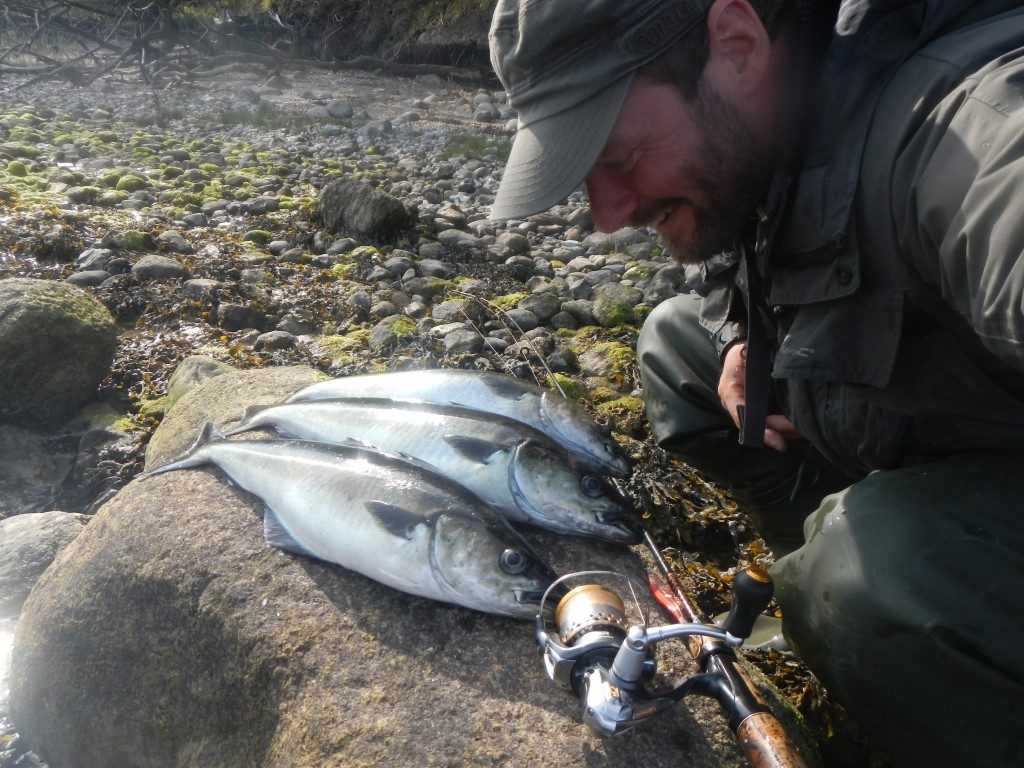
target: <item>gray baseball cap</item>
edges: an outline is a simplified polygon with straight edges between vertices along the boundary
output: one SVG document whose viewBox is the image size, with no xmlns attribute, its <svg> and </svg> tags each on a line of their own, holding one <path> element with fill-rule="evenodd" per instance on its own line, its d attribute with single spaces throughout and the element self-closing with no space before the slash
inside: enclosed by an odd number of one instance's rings
<svg viewBox="0 0 1024 768">
<path fill-rule="evenodd" d="M 713 0 L 499 0 L 492 21 L 489 38 L 492 65 L 509 95 L 509 104 L 519 112 L 518 129 L 490 217 L 495 220 L 523 217 L 553 206 L 580 185 L 602 150 L 638 68 L 650 62 L 703 19 Z"/>
</svg>

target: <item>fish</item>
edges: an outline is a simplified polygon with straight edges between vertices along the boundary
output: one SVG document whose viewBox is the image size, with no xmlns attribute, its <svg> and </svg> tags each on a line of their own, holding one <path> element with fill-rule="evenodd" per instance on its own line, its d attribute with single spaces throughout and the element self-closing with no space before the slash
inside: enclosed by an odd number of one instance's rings
<svg viewBox="0 0 1024 768">
<path fill-rule="evenodd" d="M 336 378 L 312 384 L 291 395 L 285 402 L 306 402 L 316 400 L 376 397 L 462 407 L 512 419 L 545 434 L 587 466 L 613 476 L 626 477 L 630 471 L 629 464 L 615 443 L 580 406 L 550 390 L 503 374 L 453 369 L 407 371 Z"/>
<path fill-rule="evenodd" d="M 425 462 L 450 479 L 464 486 L 514 523 L 526 523 L 559 533 L 585 535 L 616 542 L 637 543 L 640 520 L 621 493 L 603 478 L 578 464 L 555 444 L 521 424 L 465 409 L 371 399 L 300 401 L 250 409 L 243 424 L 225 433 L 229 436 L 256 429 L 270 428 L 287 437 L 334 444 L 357 440 Z"/>
<path fill-rule="evenodd" d="M 333 445 L 297 440 L 228 440 L 208 422 L 196 442 L 183 457 L 146 472 L 145 476 L 213 464 L 226 474 L 232 483 L 260 498 L 265 505 L 264 532 L 269 544 L 292 553 L 335 563 L 400 591 L 486 612 L 521 618 L 536 618 L 541 597 L 558 576 L 502 517 L 459 486 L 439 476 L 424 465 L 359 444 Z"/>
</svg>

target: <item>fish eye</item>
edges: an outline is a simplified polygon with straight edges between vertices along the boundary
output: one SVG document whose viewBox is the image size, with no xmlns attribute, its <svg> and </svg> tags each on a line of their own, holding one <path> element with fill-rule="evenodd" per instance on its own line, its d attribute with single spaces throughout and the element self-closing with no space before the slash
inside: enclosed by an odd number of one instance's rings
<svg viewBox="0 0 1024 768">
<path fill-rule="evenodd" d="M 598 498 L 604 495 L 603 487 L 600 479 L 592 475 L 585 475 L 580 478 L 579 485 L 580 489 L 585 496 L 592 498 Z"/>
<path fill-rule="evenodd" d="M 509 548 L 504 550 L 500 558 L 499 565 L 504 572 L 511 575 L 518 575 L 526 571 L 529 566 L 529 560 L 522 552 L 514 548 Z"/>
</svg>

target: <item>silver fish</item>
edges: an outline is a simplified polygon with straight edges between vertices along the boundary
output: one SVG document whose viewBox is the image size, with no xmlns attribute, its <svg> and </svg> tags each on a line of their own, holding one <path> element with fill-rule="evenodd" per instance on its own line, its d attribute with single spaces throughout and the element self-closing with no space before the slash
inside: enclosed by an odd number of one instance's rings
<svg viewBox="0 0 1024 768">
<path fill-rule="evenodd" d="M 289 397 L 286 403 L 328 399 L 379 398 L 417 401 L 468 408 L 512 419 L 543 433 L 588 466 L 616 476 L 628 476 L 629 466 L 612 439 L 604 435 L 586 411 L 557 393 L 503 374 L 473 371 L 444 369 L 408 371 L 337 378 L 308 386 Z"/>
<path fill-rule="evenodd" d="M 535 616 L 540 598 L 556 576 L 521 537 L 499 515 L 464 490 L 419 465 L 393 455 L 356 446 L 336 446 L 292 440 L 228 441 L 207 424 L 199 440 L 184 457 L 146 473 L 155 474 L 214 463 L 236 484 L 265 502 L 264 530 L 268 543 L 287 551 L 336 563 L 398 590 L 483 611 L 524 618 Z"/>
<path fill-rule="evenodd" d="M 439 473 L 464 486 L 514 522 L 529 523 L 560 533 L 588 535 L 619 542 L 636 543 L 639 520 L 620 493 L 601 477 L 582 468 L 556 445 L 540 438 L 537 434 L 515 422 L 490 418 L 481 412 L 419 404 L 412 405 L 383 400 L 299 401 L 250 411 L 244 424 L 226 433 L 230 435 L 254 429 L 271 428 L 288 437 L 338 444 L 358 439 L 388 451 L 400 452 L 435 467 Z"/>
</svg>

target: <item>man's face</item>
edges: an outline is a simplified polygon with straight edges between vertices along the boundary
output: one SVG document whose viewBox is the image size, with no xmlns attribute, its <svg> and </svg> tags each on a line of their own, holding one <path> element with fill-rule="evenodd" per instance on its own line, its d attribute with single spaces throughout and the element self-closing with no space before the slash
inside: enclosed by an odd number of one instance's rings
<svg viewBox="0 0 1024 768">
<path fill-rule="evenodd" d="M 774 163 L 770 151 L 742 119 L 737 110 L 718 95 L 702 77 L 696 99 L 686 103 L 675 87 L 638 78 L 632 85 L 602 153 L 585 180 L 597 229 L 610 232 L 627 225 L 655 227 L 669 253 L 682 263 L 698 263 L 731 246 L 749 222 L 766 194 Z"/>
</svg>

